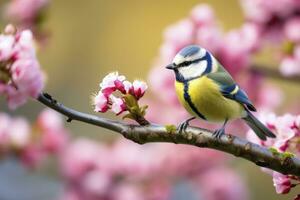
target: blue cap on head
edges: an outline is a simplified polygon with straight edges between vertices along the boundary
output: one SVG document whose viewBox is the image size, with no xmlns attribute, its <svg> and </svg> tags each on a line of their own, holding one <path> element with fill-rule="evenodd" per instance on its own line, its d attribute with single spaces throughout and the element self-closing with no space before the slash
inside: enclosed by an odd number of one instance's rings
<svg viewBox="0 0 300 200">
<path fill-rule="evenodd" d="M 200 51 L 201 47 L 197 45 L 190 45 L 188 46 L 187 46 L 180 50 L 179 53 L 181 55 L 184 57 L 188 57 L 194 55 Z"/>
</svg>

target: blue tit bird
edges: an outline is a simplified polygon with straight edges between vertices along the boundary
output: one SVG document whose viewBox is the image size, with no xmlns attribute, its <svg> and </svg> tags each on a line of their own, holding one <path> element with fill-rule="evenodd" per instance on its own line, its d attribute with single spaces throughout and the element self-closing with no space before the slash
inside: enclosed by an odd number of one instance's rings
<svg viewBox="0 0 300 200">
<path fill-rule="evenodd" d="M 166 67 L 166 68 L 174 71 L 176 79 L 175 84 L 176 92 L 180 102 L 193 117 L 188 119 L 178 126 L 180 132 L 185 131 L 190 121 L 198 117 L 204 120 L 215 122 L 223 122 L 223 126 L 214 132 L 215 137 L 220 138 L 225 132 L 225 127 L 228 121 L 231 120 L 240 118 L 244 120 L 248 125 L 257 135 L 260 139 L 264 140 L 268 137 L 275 138 L 276 136 L 250 112 L 257 110 L 249 99 L 247 95 L 235 82 L 231 76 L 219 62 L 205 49 L 196 45 L 191 45 L 184 48 L 174 57 L 173 62 Z"/>
</svg>

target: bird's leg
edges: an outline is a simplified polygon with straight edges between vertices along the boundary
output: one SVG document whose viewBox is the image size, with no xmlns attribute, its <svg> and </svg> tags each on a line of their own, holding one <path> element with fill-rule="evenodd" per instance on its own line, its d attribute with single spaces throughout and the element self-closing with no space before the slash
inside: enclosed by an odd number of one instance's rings
<svg viewBox="0 0 300 200">
<path fill-rule="evenodd" d="M 220 137 L 221 139 L 221 136 L 225 134 L 225 128 L 228 120 L 226 119 L 224 123 L 221 128 L 214 131 L 213 136 L 219 139 Z"/>
<path fill-rule="evenodd" d="M 188 119 L 179 124 L 178 128 L 176 129 L 180 132 L 179 133 L 185 132 L 187 127 L 188 127 L 190 121 L 194 120 L 196 117 L 192 117 Z"/>
</svg>

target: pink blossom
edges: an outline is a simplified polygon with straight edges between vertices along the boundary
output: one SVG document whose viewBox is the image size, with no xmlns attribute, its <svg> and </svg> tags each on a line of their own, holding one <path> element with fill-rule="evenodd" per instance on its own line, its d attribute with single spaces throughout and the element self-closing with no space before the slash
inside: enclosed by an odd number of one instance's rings
<svg viewBox="0 0 300 200">
<path fill-rule="evenodd" d="M 263 0 L 240 0 L 242 8 L 248 20 L 249 19 L 256 22 L 263 23 L 271 19 L 271 14 L 265 6 L 265 5 L 263 2 Z"/>
<path fill-rule="evenodd" d="M 202 26 L 198 29 L 196 31 L 195 42 L 208 50 L 212 52 L 218 52 L 221 47 L 222 43 L 222 32 L 218 26 L 214 25 L 205 25 L 207 26 Z"/>
<path fill-rule="evenodd" d="M 105 76 L 100 84 L 100 90 L 96 96 L 94 97 L 93 101 L 94 107 L 95 105 L 94 111 L 99 112 L 107 112 L 109 109 L 117 115 L 119 115 L 127 110 L 127 106 L 123 97 L 128 94 L 132 95 L 137 102 L 144 94 L 148 87 L 146 83 L 142 81 L 136 80 L 132 83 L 126 80 L 125 76 L 117 74 L 119 72 L 113 72 Z M 117 96 L 113 92 L 119 91 L 122 94 Z"/>
<path fill-rule="evenodd" d="M 164 33 L 164 37 L 167 43 L 174 44 L 176 44 L 175 49 L 179 50 L 180 49 L 184 46 L 192 43 L 192 41 L 194 33 L 194 26 L 192 21 L 188 19 L 184 19 L 172 25 L 168 27 L 167 27 Z"/>
<path fill-rule="evenodd" d="M 112 100 L 112 105 L 111 110 L 118 115 L 125 111 L 127 108 L 127 107 L 124 101 L 120 98 L 115 97 L 112 95 L 111 97 L 110 95 L 111 102 Z"/>
<path fill-rule="evenodd" d="M 210 6 L 206 4 L 199 4 L 193 8 L 191 12 L 190 17 L 196 27 L 195 30 L 195 34 L 194 39 L 196 43 L 207 49 L 212 52 L 217 52 L 221 45 L 222 36 L 222 32 L 220 28 L 217 24 L 217 23 L 214 12 Z"/>
<path fill-rule="evenodd" d="M 207 4 L 200 4 L 196 6 L 192 9 L 192 10 L 190 14 L 191 15 L 191 19 L 199 26 L 201 26 L 209 24 L 214 24 L 215 22 L 215 14 L 212 8 Z"/>
<path fill-rule="evenodd" d="M 288 20 L 286 24 L 285 23 L 284 31 L 287 38 L 291 41 L 296 42 L 300 42 L 300 38 L 299 34 L 300 30 L 300 17 L 295 17 L 293 18 Z"/>
<path fill-rule="evenodd" d="M 254 51 L 258 48 L 259 40 L 259 35 L 258 30 L 255 25 L 246 24 L 239 29 L 231 31 L 225 36 L 220 52 L 220 60 L 225 67 L 234 75 L 240 72 L 244 67 L 249 67 L 250 63 L 250 53 Z"/>
<path fill-rule="evenodd" d="M 11 119 L 8 115 L 4 113 L 0 113 L 0 145 L 2 146 L 7 145 L 9 136 L 9 130 L 11 123 Z"/>
<path fill-rule="evenodd" d="M 291 188 L 291 182 L 287 175 L 284 175 L 274 171 L 273 174 L 273 179 L 274 185 L 276 189 L 276 192 L 280 194 L 285 194 L 289 192 Z"/>
<path fill-rule="evenodd" d="M 109 108 L 108 101 L 108 97 L 105 95 L 100 91 L 94 98 L 94 103 L 93 103 L 95 107 L 94 110 L 96 112 L 106 112 Z"/>
<path fill-rule="evenodd" d="M 85 139 L 77 139 L 77 140 L 73 142 L 66 148 L 61 157 L 61 164 L 62 174 L 68 178 L 76 180 L 80 178 L 86 174 L 88 172 L 98 167 L 100 159 L 105 159 L 105 157 L 99 158 L 99 153 L 101 150 L 101 146 L 96 143 L 96 142 Z M 100 155 L 104 155 L 106 154 L 102 154 Z"/>
<path fill-rule="evenodd" d="M 148 87 L 146 83 L 142 81 L 136 80 L 135 80 L 132 85 L 133 95 L 138 99 L 140 99 L 144 94 Z"/>
<path fill-rule="evenodd" d="M 0 145 L 2 145 L 2 147 L 10 148 L 14 148 L 20 150 L 24 148 L 29 144 L 30 140 L 30 127 L 28 123 L 25 119 L 18 117 L 20 118 L 13 118 L 4 113 L 0 113 Z"/>
<path fill-rule="evenodd" d="M 42 90 L 44 86 L 45 77 L 36 58 L 32 35 L 30 31 L 25 30 L 15 35 L 0 35 L 0 52 L 2 56 L 0 59 L 0 63 L 5 63 L 0 67 L 4 69 L 0 72 L 4 74 L 0 76 L 1 77 L 7 77 L 9 81 L 0 79 L 0 93 L 7 97 L 8 105 L 12 110 L 23 104 L 27 101 L 28 97 L 36 98 Z"/>
<path fill-rule="evenodd" d="M 149 174 L 154 173 L 158 174 L 158 171 L 161 167 L 161 161 L 165 158 L 166 152 L 164 148 L 160 145 L 154 144 L 147 144 L 146 146 L 142 147 L 136 144 L 131 141 L 125 140 L 117 140 L 113 146 L 111 153 L 113 158 L 112 163 L 114 173 L 119 174 L 126 175 L 131 177 L 131 179 L 139 179 L 144 178 L 149 176 Z"/>
<path fill-rule="evenodd" d="M 257 103 L 258 101 L 259 108 L 261 112 L 263 111 L 265 112 L 270 111 L 277 107 L 282 103 L 283 99 L 283 94 L 281 90 L 274 86 L 269 84 L 264 84 L 258 94 Z"/>
<path fill-rule="evenodd" d="M 164 91 L 164 95 L 156 95 L 158 99 L 166 103 L 167 104 L 175 105 L 179 105 L 179 103 L 175 90 L 174 82 L 175 80 L 174 75 L 170 73 L 162 67 L 158 65 L 151 69 L 148 76 L 148 81 L 150 84 L 150 88 L 152 92 L 155 92 L 160 93 L 160 91 Z"/>
<path fill-rule="evenodd" d="M 272 114 L 265 114 L 260 117 L 260 120 L 266 124 L 275 134 L 277 137 L 274 139 L 269 139 L 263 142 L 259 140 L 257 136 L 254 136 L 254 132 L 253 134 L 250 130 L 248 134 L 248 139 L 261 145 L 268 147 L 275 147 L 278 151 L 283 152 L 287 150 L 297 155 L 299 155 L 300 150 L 298 145 L 295 145 L 295 142 L 299 140 L 299 129 L 300 131 L 299 122 L 299 116 L 295 116 L 290 114 L 286 114 L 282 116 L 277 116 L 271 113 Z M 285 194 L 289 192 L 292 187 L 291 181 L 293 178 L 279 173 L 271 170 L 273 176 L 273 180 L 277 193 Z M 266 173 L 270 174 L 270 170 Z M 300 181 L 296 179 L 297 183 Z"/>
<path fill-rule="evenodd" d="M 165 147 L 164 151 L 169 152 L 162 164 L 168 166 L 167 168 L 164 168 L 164 173 L 171 175 L 175 174 L 178 176 L 188 177 L 192 177 L 196 174 L 206 173 L 208 168 L 218 165 L 224 162 L 226 158 L 222 153 L 215 151 L 207 149 L 201 149 L 193 148 L 192 146 L 168 144 Z M 210 159 L 208 158 L 214 157 L 214 159 Z"/>
<path fill-rule="evenodd" d="M 62 116 L 57 113 L 56 111 L 48 109 L 46 109 L 42 111 L 38 117 L 37 121 L 37 125 L 41 132 L 41 143 L 42 149 L 49 153 L 57 153 L 61 151 L 67 144 L 68 140 L 68 132 L 65 128 L 63 122 Z"/>
<path fill-rule="evenodd" d="M 15 118 L 11 123 L 9 127 L 9 141 L 12 146 L 21 149 L 28 145 L 28 144 L 30 140 L 30 129 L 29 125 L 27 121 L 21 118 Z"/>
<path fill-rule="evenodd" d="M 248 199 L 247 194 L 246 187 L 240 177 L 232 171 L 228 169 L 220 167 L 215 167 L 207 171 L 195 181 L 194 186 L 200 197 L 207 200 L 239 200 L 243 199 L 244 200 Z"/>
<path fill-rule="evenodd" d="M 22 149 L 20 156 L 20 159 L 25 166 L 30 168 L 34 168 L 38 166 L 45 158 L 46 154 L 40 149 L 40 147 L 35 144 L 29 144 L 26 148 Z"/>
<path fill-rule="evenodd" d="M 132 88 L 132 83 L 126 80 L 126 81 L 123 82 L 125 93 L 130 93 L 130 92 Z"/>
<path fill-rule="evenodd" d="M 9 60 L 12 56 L 14 52 L 13 49 L 13 47 L 15 43 L 15 39 L 13 35 L 2 35 L 4 34 L 0 35 L 0 61 L 4 61 Z"/>
<path fill-rule="evenodd" d="M 283 75 L 288 76 L 294 75 L 296 74 L 300 74 L 300 59 L 294 57 L 288 56 L 282 59 L 280 66 L 280 71 Z"/>
<path fill-rule="evenodd" d="M 258 0 L 241 0 L 241 4 L 247 18 L 249 20 L 253 21 L 257 23 L 265 23 L 271 20 L 273 16 L 278 16 L 276 17 L 282 18 L 286 17 L 290 14 L 294 12 L 296 7 L 294 2 L 296 2 L 297 1 L 289 0 L 283 0 L 285 1 L 279 0 L 272 1 Z"/>
<path fill-rule="evenodd" d="M 85 191 L 85 192 L 98 196 L 105 196 L 105 195 L 110 188 L 113 180 L 108 173 L 105 172 L 100 170 L 93 170 L 89 172 L 88 172 L 84 178 L 80 180 L 82 181 L 82 186 Z"/>
<path fill-rule="evenodd" d="M 189 117 L 188 113 L 183 107 L 178 104 L 174 104 L 163 102 L 159 98 L 151 99 L 146 99 L 142 101 L 142 103 L 149 106 L 145 117 L 150 121 L 154 123 L 171 124 L 177 124 L 183 121 Z M 160 113 L 164 113 L 163 115 Z"/>
<path fill-rule="evenodd" d="M 262 141 L 258 142 L 257 142 L 256 137 L 251 134 L 255 134 L 251 131 L 248 132 L 247 137 L 250 140 L 254 142 L 260 143 L 265 146 L 272 146 L 276 148 L 281 151 L 285 151 L 289 146 L 289 141 L 296 136 L 296 131 L 292 128 L 295 123 L 296 117 L 288 114 L 281 116 L 277 117 L 275 114 L 271 113 L 264 113 L 259 116 L 260 120 L 268 126 L 275 134 L 277 136 L 276 139 L 268 139 L 267 141 L 263 142 Z"/>
<path fill-rule="evenodd" d="M 113 199 L 116 200 L 138 200 L 145 199 L 144 196 L 144 195 L 135 185 L 125 184 L 121 184 L 121 185 L 117 187 L 113 194 Z"/>
<path fill-rule="evenodd" d="M 11 0 L 6 9 L 6 16 L 11 20 L 18 23 L 20 25 L 27 28 L 31 25 L 36 23 L 37 19 L 41 13 L 48 5 L 49 1 L 47 0 Z"/>
<path fill-rule="evenodd" d="M 125 80 L 125 76 L 119 76 L 118 72 L 112 72 L 105 76 L 100 84 L 100 88 L 103 90 L 105 90 L 112 89 L 109 91 L 113 92 L 116 88 L 116 82 L 118 85 L 120 81 L 121 82 Z M 112 93 L 103 93 L 106 94 L 108 96 Z"/>
</svg>

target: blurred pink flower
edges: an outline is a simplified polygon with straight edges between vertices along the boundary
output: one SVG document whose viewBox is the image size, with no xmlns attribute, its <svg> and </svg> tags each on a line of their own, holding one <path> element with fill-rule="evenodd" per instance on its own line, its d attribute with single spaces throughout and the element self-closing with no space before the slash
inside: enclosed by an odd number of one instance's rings
<svg viewBox="0 0 300 200">
<path fill-rule="evenodd" d="M 194 30 L 194 26 L 193 22 L 189 19 L 184 19 L 172 25 L 168 27 L 167 27 L 164 33 L 164 38 L 167 44 L 168 44 L 172 45 L 175 50 L 176 48 L 176 51 L 182 48 L 182 47 L 192 43 L 193 42 Z"/>
<path fill-rule="evenodd" d="M 284 28 L 284 32 L 288 40 L 295 42 L 300 42 L 300 38 L 299 34 L 300 30 L 300 17 L 294 17 L 287 21 L 287 23 L 286 23 Z"/>
<path fill-rule="evenodd" d="M 42 90 L 44 86 L 44 76 L 40 69 L 39 63 L 33 59 L 22 59 L 15 61 L 11 68 L 12 72 L 12 77 L 13 83 L 7 85 L 6 93 L 8 105 L 12 110 L 26 103 L 28 97 L 36 98 Z"/>
<path fill-rule="evenodd" d="M 2 150 L 7 146 L 8 142 L 9 129 L 11 124 L 11 118 L 5 113 L 0 113 L 0 142 L 1 150 Z"/>
<path fill-rule="evenodd" d="M 89 194 L 93 194 L 93 196 L 96 196 L 101 197 L 106 195 L 106 194 L 109 190 L 111 186 L 113 179 L 110 175 L 104 171 L 98 170 L 95 170 L 88 172 L 85 177 L 81 179 L 82 183 L 82 187 L 85 192 Z"/>
<path fill-rule="evenodd" d="M 63 175 L 67 178 L 71 180 L 75 180 L 85 176 L 86 173 L 94 169 L 98 166 L 98 162 L 103 158 L 95 159 L 99 157 L 100 148 L 98 144 L 89 140 L 85 139 L 77 139 L 77 140 L 71 143 L 65 150 L 62 154 L 60 164 L 61 162 L 61 170 Z"/>
<path fill-rule="evenodd" d="M 113 196 L 112 199 L 115 200 L 137 200 L 146 199 L 143 193 L 135 186 L 137 185 L 133 185 L 126 183 L 128 184 L 120 184 L 115 190 L 112 195 Z"/>
<path fill-rule="evenodd" d="M 158 99 L 168 104 L 173 105 L 180 105 L 175 91 L 175 87 L 174 84 L 175 78 L 173 74 L 168 72 L 163 66 L 158 65 L 151 69 L 148 76 L 148 81 L 150 84 L 150 88 L 152 92 L 158 94 L 162 91 L 163 91 L 164 95 L 156 95 Z"/>
<path fill-rule="evenodd" d="M 28 97 L 36 98 L 43 88 L 45 79 L 44 75 L 40 68 L 40 66 L 36 57 L 32 34 L 30 31 L 26 30 L 21 32 L 14 35 L 0 35 L 0 52 L 2 56 L 0 56 L 0 63 L 2 63 L 0 67 L 0 94 L 6 96 L 8 102 L 8 106 L 12 109 L 14 109 L 23 104 L 27 101 Z"/>
<path fill-rule="evenodd" d="M 260 0 L 241 0 L 241 4 L 247 19 L 253 21 L 257 23 L 266 23 L 270 21 L 275 16 L 281 19 L 286 17 L 295 11 L 299 5 L 293 0 L 283 0 L 285 1 L 279 0 L 270 1 Z"/>
<path fill-rule="evenodd" d="M 195 148 L 191 146 L 186 145 L 182 145 L 166 144 L 164 148 L 165 148 L 164 152 L 168 152 L 166 157 L 163 162 L 166 167 L 164 173 L 171 175 L 169 176 L 175 175 L 179 177 L 189 177 L 191 178 L 202 173 L 206 173 L 209 168 L 219 165 L 223 164 L 227 160 L 225 155 L 219 152 L 213 150 L 205 149 L 201 149 Z M 212 157 L 215 159 L 210 159 Z"/>
<path fill-rule="evenodd" d="M 280 65 L 280 70 L 283 75 L 288 76 L 300 74 L 300 58 L 292 57 L 293 56 L 288 56 L 284 58 L 283 58 Z"/>
<path fill-rule="evenodd" d="M 202 180 L 201 176 L 206 174 L 224 161 L 224 156 L 218 152 L 195 148 L 183 145 L 165 144 L 147 144 L 142 146 L 128 140 L 120 139 L 111 145 L 98 143 L 88 140 L 79 139 L 71 143 L 61 158 L 62 173 L 66 179 L 66 194 L 70 194 L 74 195 L 80 199 L 90 200 L 99 199 L 109 199 L 113 200 L 124 199 L 140 199 L 151 200 L 153 199 L 166 200 L 170 198 L 172 187 L 179 179 L 195 181 Z M 238 181 L 240 193 L 236 193 L 239 198 L 244 191 L 242 186 Z M 223 177 L 223 171 L 216 175 L 222 180 L 226 179 L 230 176 Z M 232 191 L 228 189 L 223 193 L 226 195 L 231 195 Z M 201 184 L 208 184 L 209 179 L 205 179 Z M 199 190 L 199 188 L 195 188 L 195 192 Z M 214 157 L 213 161 L 208 158 Z M 230 188 L 236 188 L 231 186 Z"/>
<path fill-rule="evenodd" d="M 37 125 L 38 129 L 42 132 L 41 139 L 41 145 L 44 151 L 48 152 L 49 153 L 58 153 L 67 145 L 68 139 L 68 132 L 65 128 L 63 122 L 62 116 L 55 111 L 50 109 L 46 109 L 42 111 L 38 117 L 37 121 Z"/>
<path fill-rule="evenodd" d="M 2 61 L 9 60 L 12 56 L 14 52 L 13 49 L 13 47 L 15 43 L 15 39 L 13 35 L 7 35 L 1 34 L 0 37 L 0 60 Z"/>
<path fill-rule="evenodd" d="M 25 119 L 21 118 L 16 118 L 12 120 L 10 125 L 9 128 L 9 133 L 8 138 L 9 136 L 9 142 L 12 147 L 19 149 L 21 149 L 25 147 L 29 144 L 30 140 L 30 128 L 28 123 Z"/>
<path fill-rule="evenodd" d="M 272 113 L 268 114 L 260 115 L 260 120 L 266 124 L 275 134 L 277 137 L 274 139 L 268 139 L 267 141 L 263 141 L 259 140 L 257 136 L 251 131 L 248 132 L 247 137 L 250 141 L 254 142 L 267 147 L 275 147 L 278 151 L 283 152 L 288 151 L 296 155 L 300 155 L 300 149 L 298 144 L 297 146 L 297 141 L 299 140 L 300 132 L 299 116 L 295 116 L 290 114 L 286 114 L 282 116 L 277 116 Z M 284 175 L 277 172 L 268 170 L 267 172 L 273 176 L 273 180 L 276 191 L 278 193 L 284 194 L 289 192 L 292 187 L 291 180 L 295 180 L 298 184 L 300 180 L 291 176 Z"/>
<path fill-rule="evenodd" d="M 197 26 L 201 26 L 206 25 L 215 24 L 215 14 L 212 8 L 207 4 L 197 4 L 192 10 L 190 14 L 190 16 L 193 22 L 197 24 Z"/>
<path fill-rule="evenodd" d="M 139 179 L 148 177 L 151 173 L 153 177 L 158 175 L 161 168 L 161 161 L 165 158 L 166 154 L 165 150 L 162 145 L 154 144 L 149 144 L 142 146 L 138 145 L 132 141 L 126 140 L 118 140 L 112 147 L 111 153 L 113 158 L 112 163 L 114 173 L 125 176 L 129 176 L 130 179 Z"/>
<path fill-rule="evenodd" d="M 28 123 L 25 119 L 18 117 L 20 118 L 13 118 L 8 115 L 4 113 L 0 113 L 0 144 L 2 149 L 5 148 L 6 150 L 13 149 L 17 150 L 21 150 L 27 146 L 29 144 L 30 140 L 30 128 Z"/>
<path fill-rule="evenodd" d="M 230 31 L 225 35 L 221 49 L 219 55 L 220 60 L 223 65 L 228 69 L 230 73 L 234 76 L 241 72 L 245 67 L 249 67 L 250 63 L 251 53 L 257 50 L 259 46 L 259 31 L 255 25 L 249 24 L 245 24 L 239 29 Z"/>
<path fill-rule="evenodd" d="M 5 12 L 6 17 L 11 21 L 15 22 L 23 28 L 30 28 L 38 23 L 41 17 L 42 12 L 46 9 L 49 3 L 49 0 L 11 0 L 7 5 Z"/>
<path fill-rule="evenodd" d="M 273 110 L 275 108 L 276 108 L 282 103 L 283 99 L 283 94 L 281 90 L 274 86 L 269 84 L 264 84 L 259 92 L 259 94 L 257 100 L 259 107 L 260 112 L 265 112 Z"/>
<path fill-rule="evenodd" d="M 40 148 L 38 145 L 31 143 L 23 149 L 22 150 L 20 154 L 20 159 L 21 161 L 25 166 L 29 168 L 33 168 L 33 169 L 38 166 L 38 165 L 42 163 L 42 162 L 45 158 L 46 155 L 45 154 Z"/>
<path fill-rule="evenodd" d="M 248 199 L 247 191 L 246 187 L 241 179 L 237 174 L 230 170 L 225 168 L 220 167 L 216 167 L 208 171 L 201 176 L 195 181 L 194 186 L 199 195 L 200 199 L 213 200 L 239 200 L 243 199 L 244 200 Z"/>
</svg>

